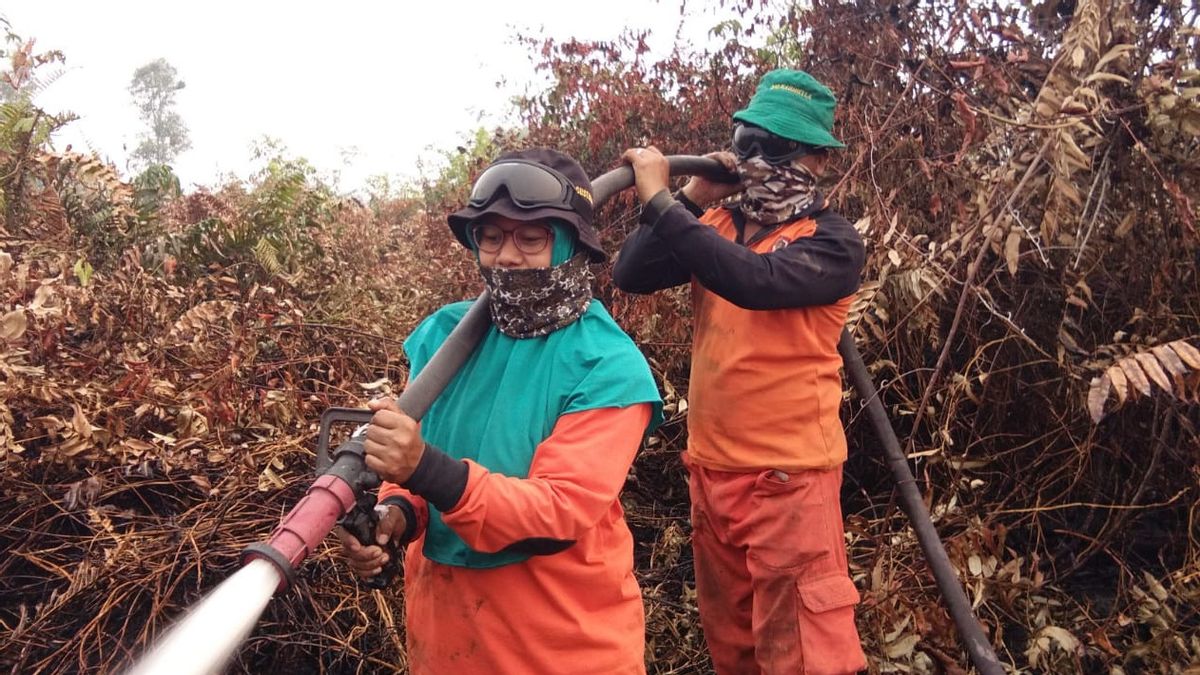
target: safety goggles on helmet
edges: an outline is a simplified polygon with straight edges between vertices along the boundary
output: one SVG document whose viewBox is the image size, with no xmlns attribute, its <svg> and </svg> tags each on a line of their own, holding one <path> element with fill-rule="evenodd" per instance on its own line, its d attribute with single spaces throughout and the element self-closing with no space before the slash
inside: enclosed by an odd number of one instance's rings
<svg viewBox="0 0 1200 675">
<path fill-rule="evenodd" d="M 760 156 L 770 164 L 782 164 L 802 156 L 825 153 L 824 149 L 782 137 L 760 127 L 739 123 L 734 126 L 732 145 L 735 155 L 742 160 L 755 156 Z"/>
<path fill-rule="evenodd" d="M 495 163 L 483 172 L 475 182 L 469 201 L 470 207 L 483 208 L 495 201 L 500 196 L 502 187 L 512 203 L 523 209 L 529 209 L 549 207 L 578 212 L 590 220 L 592 212 L 591 200 L 585 196 L 586 191 L 576 187 L 562 174 L 546 166 L 525 160 L 513 159 Z"/>
</svg>

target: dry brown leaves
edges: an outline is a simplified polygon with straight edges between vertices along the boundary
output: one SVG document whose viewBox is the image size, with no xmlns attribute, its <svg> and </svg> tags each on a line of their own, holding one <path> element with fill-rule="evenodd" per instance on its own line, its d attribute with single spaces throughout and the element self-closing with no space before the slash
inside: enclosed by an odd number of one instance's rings
<svg viewBox="0 0 1200 675">
<path fill-rule="evenodd" d="M 1102 375 L 1093 378 L 1088 393 L 1088 408 L 1093 420 L 1098 423 L 1106 416 L 1132 399 L 1148 396 L 1156 389 L 1185 402 L 1195 404 L 1200 403 L 1200 351 L 1185 340 L 1176 340 L 1121 358 L 1105 370 Z M 1115 394 L 1117 404 L 1111 409 L 1105 410 L 1108 400 Z"/>
<path fill-rule="evenodd" d="M 379 221 L 363 208 L 349 205 L 324 236 L 342 259 L 318 261 L 304 286 L 257 284 L 245 268 L 187 270 L 143 265 L 142 250 L 130 249 L 85 274 L 89 249 L 71 246 L 68 239 L 0 239 L 0 489 L 6 496 L 0 511 L 0 628 L 6 636 L 2 663 L 21 672 L 111 671 L 140 651 L 186 607 L 236 568 L 240 548 L 269 534 L 282 512 L 300 499 L 311 475 L 313 423 L 327 405 L 356 403 L 368 392 L 358 383 L 406 378 L 399 342 L 429 306 L 447 299 L 403 283 L 403 275 L 426 268 L 413 241 L 378 236 L 400 224 Z M 378 613 L 354 606 L 360 590 L 327 550 L 306 568 L 321 582 L 270 608 L 258 635 L 240 655 L 242 669 L 259 672 L 266 665 L 304 670 L 312 664 L 400 663 L 396 637 L 377 621 Z M 211 212 L 236 213 L 239 207 L 210 196 L 200 199 Z M 76 161 L 90 181 L 108 176 Z M 118 196 L 126 191 L 106 183 L 105 189 Z"/>
<path fill-rule="evenodd" d="M 1002 659 L 1030 672 L 1187 672 L 1197 660 L 1198 506 L 1194 336 L 1200 335 L 1195 225 L 1197 80 L 1194 33 L 1171 23 L 1180 3 L 1160 3 L 1128 19 L 1129 3 L 1089 0 L 1075 3 L 815 3 L 811 11 L 757 20 L 760 30 L 777 32 L 780 55 L 830 83 L 842 100 L 837 131 L 850 147 L 836 159 L 833 204 L 864 231 L 869 255 L 852 322 L 898 432 L 912 441 L 911 460 L 954 562 Z M 33 235 L 6 221 L 0 233 L 0 548 L 0 625 L 9 639 L 0 662 L 21 671 L 110 670 L 164 629 L 170 619 L 235 568 L 239 548 L 266 535 L 308 482 L 312 422 L 326 405 L 357 401 L 364 383 L 405 379 L 399 342 L 417 320 L 441 304 L 476 294 L 478 277 L 442 222 L 469 176 L 424 201 L 339 202 L 314 235 L 323 254 L 294 279 L 176 259 L 163 239 L 89 258 L 89 241 L 69 242 L 104 194 L 125 194 L 86 162 L 62 157 L 37 169 L 63 178 L 30 195 Z M 676 453 L 685 445 L 689 329 L 686 291 L 634 298 L 614 292 L 602 268 L 598 294 L 648 353 L 673 415 L 640 456 L 625 491 L 647 610 L 648 663 L 652 672 L 701 673 L 708 667 L 692 592 L 686 489 Z M 874 672 L 964 672 L 966 659 L 913 538 L 891 501 L 892 481 L 854 404 L 845 415 L 852 444 L 845 495 L 852 573 L 865 599 L 858 620 Z M 575 121 L 531 114 L 528 143 L 548 143 L 583 157 L 593 174 L 605 170 L 634 133 L 670 144 L 669 152 L 704 152 L 727 144 L 728 114 L 750 94 L 755 77 L 721 58 L 688 60 L 675 80 L 669 62 L 642 69 L 661 82 L 688 83 L 678 101 L 621 74 L 555 85 L 564 109 L 594 109 L 597 116 Z M 236 667 L 241 670 L 389 671 L 399 660 L 396 635 L 380 627 L 401 615 L 398 601 L 360 592 L 327 550 L 306 567 L 300 595 L 274 602 Z M 253 186 L 236 186 L 177 199 L 159 213 L 163 232 L 180 235 L 205 219 L 238 222 Z M 610 249 L 634 226 L 636 213 L 627 197 L 606 212 Z M 932 387 L 929 372 L 945 348 L 945 375 Z M 626 92 L 644 114 L 630 126 Z M 550 73 L 579 73 L 579 58 Z M 728 54 L 751 55 L 731 37 Z"/>
</svg>

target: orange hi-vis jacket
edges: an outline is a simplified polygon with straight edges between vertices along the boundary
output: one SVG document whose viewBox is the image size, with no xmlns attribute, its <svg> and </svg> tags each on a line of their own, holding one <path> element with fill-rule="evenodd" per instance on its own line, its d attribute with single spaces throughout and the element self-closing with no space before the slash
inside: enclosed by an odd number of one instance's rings
<svg viewBox="0 0 1200 675">
<path fill-rule="evenodd" d="M 839 412 L 842 395 L 840 368 L 842 363 L 837 346 L 864 261 L 863 241 L 851 224 L 816 199 L 813 206 L 794 220 L 758 232 L 748 241 L 742 242 L 742 216 L 736 209 L 718 208 L 704 212 L 678 194 L 676 202 L 664 190 L 643 211 L 643 224 L 625 242 L 614 268 L 614 281 L 623 291 L 645 293 L 691 282 L 694 314 L 693 349 L 688 404 L 689 456 L 696 464 L 715 470 L 741 472 L 770 468 L 790 472 L 839 467 L 846 459 L 847 447 Z"/>
</svg>

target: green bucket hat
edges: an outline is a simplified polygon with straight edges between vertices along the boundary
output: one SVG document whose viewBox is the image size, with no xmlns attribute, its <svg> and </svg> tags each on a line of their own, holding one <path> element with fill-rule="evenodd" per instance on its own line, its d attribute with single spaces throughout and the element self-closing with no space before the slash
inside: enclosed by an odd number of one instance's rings
<svg viewBox="0 0 1200 675">
<path fill-rule="evenodd" d="M 779 136 L 817 147 L 842 148 L 846 146 L 832 135 L 836 99 L 831 91 L 806 72 L 788 69 L 777 69 L 764 74 L 748 106 L 732 115 L 734 120 L 758 126 Z"/>
</svg>

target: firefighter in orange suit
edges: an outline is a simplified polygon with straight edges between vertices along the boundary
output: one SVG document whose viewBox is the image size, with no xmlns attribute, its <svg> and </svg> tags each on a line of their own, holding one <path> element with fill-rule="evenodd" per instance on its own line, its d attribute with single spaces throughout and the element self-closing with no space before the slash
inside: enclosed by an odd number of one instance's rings
<svg viewBox="0 0 1200 675">
<path fill-rule="evenodd" d="M 864 245 L 851 223 L 830 209 L 815 185 L 827 165 L 829 149 L 844 147 L 831 133 L 835 101 L 831 92 L 805 72 L 780 69 L 765 74 L 748 106 L 734 114 L 733 153 L 711 154 L 740 175 L 741 184 L 723 184 L 695 177 L 675 196 L 668 191 L 668 167 L 663 155 L 654 147 L 629 149 L 623 157 L 635 170 L 638 195 L 644 206 L 640 224 L 623 245 L 613 271 L 618 288 L 644 294 L 690 282 L 694 320 L 688 423 L 689 439 L 683 459 L 689 473 L 696 583 L 702 626 L 718 674 L 793 673 L 824 675 L 851 673 L 867 667 L 853 618 L 859 595 L 849 576 L 839 496 L 847 446 L 839 414 L 842 392 L 837 344 L 864 264 Z M 731 196 L 723 207 L 703 208 Z"/>
</svg>

